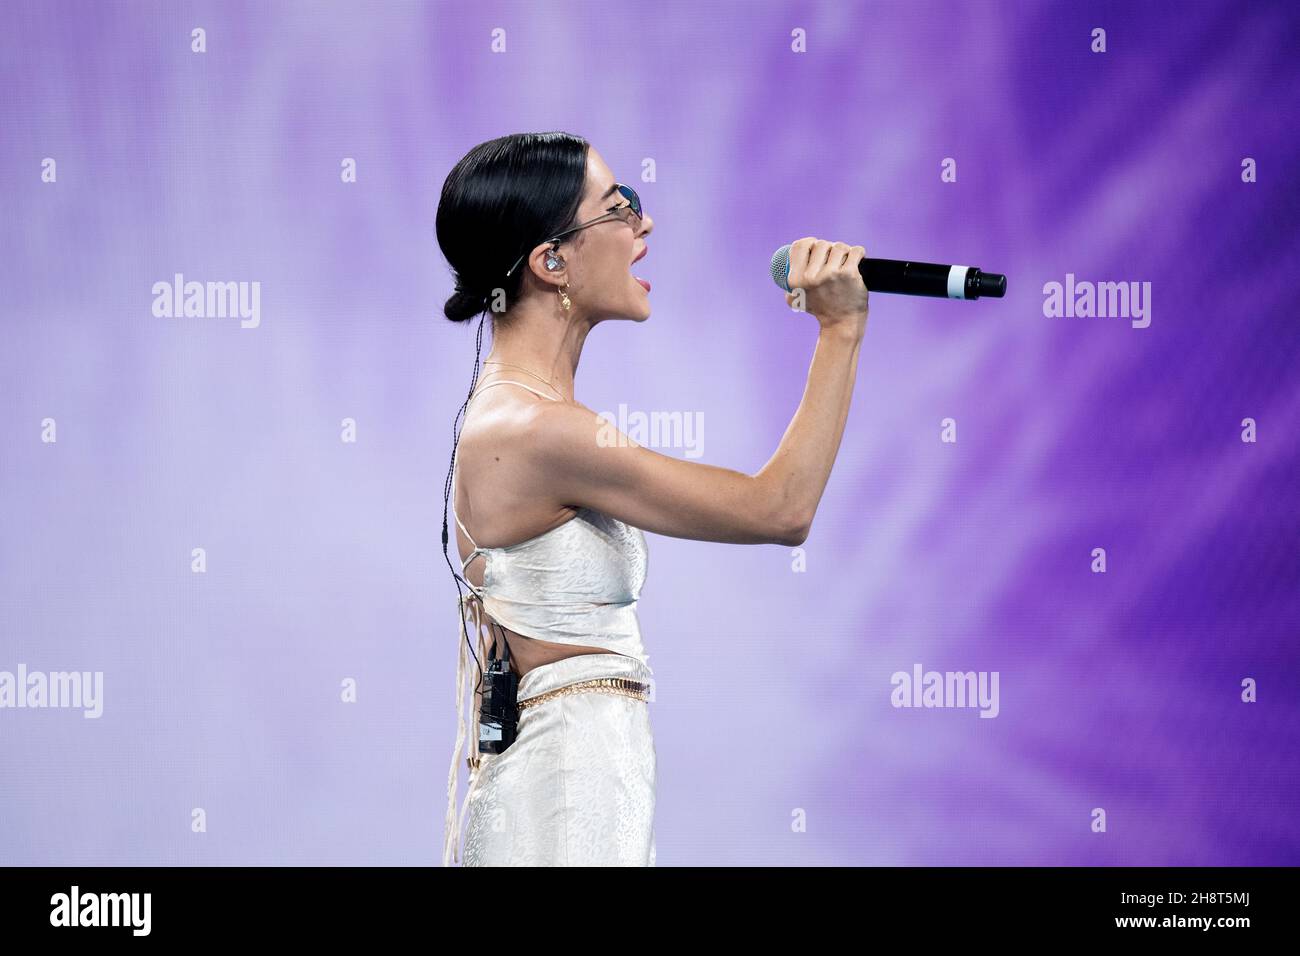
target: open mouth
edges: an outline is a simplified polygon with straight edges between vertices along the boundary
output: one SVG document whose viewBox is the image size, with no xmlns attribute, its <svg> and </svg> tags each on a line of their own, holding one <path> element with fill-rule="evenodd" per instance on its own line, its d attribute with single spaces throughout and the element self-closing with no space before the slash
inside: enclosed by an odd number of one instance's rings
<svg viewBox="0 0 1300 956">
<path fill-rule="evenodd" d="M 649 293 L 651 289 L 651 285 L 649 281 L 641 277 L 633 276 L 634 280 L 643 288 L 645 292 Z M 648 253 L 648 244 L 642 250 L 632 261 L 632 266 Z"/>
</svg>

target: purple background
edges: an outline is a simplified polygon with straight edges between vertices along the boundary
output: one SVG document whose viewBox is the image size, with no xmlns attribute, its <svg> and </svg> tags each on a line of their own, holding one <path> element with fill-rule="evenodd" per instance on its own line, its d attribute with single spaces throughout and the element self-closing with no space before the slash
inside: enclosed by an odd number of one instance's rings
<svg viewBox="0 0 1300 956">
<path fill-rule="evenodd" d="M 771 456 L 799 401 L 816 337 L 813 318 L 790 312 L 766 273 L 772 249 L 807 234 L 865 244 L 869 255 L 967 263 L 1008 274 L 1008 297 L 971 303 L 874 295 L 850 421 L 798 573 L 789 550 L 650 537 L 650 572 L 639 610 L 657 686 L 658 864 L 1300 864 L 1297 770 L 1300 749 L 1296 278 L 1298 14 L 1286 4 L 782 3 L 175 4 L 5 3 L 0 118 L 0 669 L 104 671 L 104 716 L 90 721 L 74 710 L 0 710 L 0 864 L 434 864 L 440 859 L 447 767 L 454 739 L 455 594 L 439 543 L 452 418 L 470 383 L 474 329 L 441 318 L 450 280 L 432 232 L 439 188 L 454 162 L 476 143 L 512 131 L 563 129 L 584 135 L 642 196 L 657 225 L 640 272 L 655 283 L 648 323 L 605 323 L 586 342 L 577 396 L 593 408 L 701 413 L 705 462 L 753 473 Z M 199 281 L 260 281 L 262 321 L 153 317 L 151 286 L 179 272 Z M 1000 672 L 1000 713 L 891 707 L 891 673 L 924 669 Z M 1043 283 L 1080 279 L 1152 282 L 1152 323 L 1044 316 Z M 207 53 L 189 52 L 192 27 L 207 29 Z M 1258 443 L 1240 441 L 1242 418 L 1258 420 Z M 1106 28 L 1108 53 L 1090 52 L 1092 28 Z M 938 440 L 945 416 L 959 423 L 955 445 Z M 359 681 L 358 703 L 339 702 L 344 679 Z M 342 158 L 356 158 L 358 182 L 340 182 Z M 194 547 L 207 549 L 208 573 L 190 572 Z M 207 833 L 190 832 L 191 808 L 207 811 Z M 1092 548 L 1107 549 L 1107 573 L 1090 571 Z M 1259 681 L 1259 702 L 1240 701 L 1245 677 Z M 1242 158 L 1258 161 L 1258 183 L 1242 183 Z M 957 159 L 958 182 L 939 180 L 944 157 Z M 807 53 L 790 51 L 793 28 L 807 30 Z M 57 183 L 41 182 L 43 158 L 57 160 Z M 357 420 L 358 442 L 340 441 L 343 419 Z M 44 418 L 57 421 L 58 443 L 40 441 Z M 1107 811 L 1107 833 L 1090 832 L 1095 807 Z"/>
</svg>

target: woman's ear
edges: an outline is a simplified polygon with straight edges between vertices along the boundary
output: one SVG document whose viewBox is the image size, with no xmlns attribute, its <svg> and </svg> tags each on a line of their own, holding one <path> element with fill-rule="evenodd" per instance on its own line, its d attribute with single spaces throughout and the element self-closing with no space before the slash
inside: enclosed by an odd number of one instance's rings
<svg viewBox="0 0 1300 956">
<path fill-rule="evenodd" d="M 558 286 L 564 281 L 566 262 L 563 256 L 559 252 L 558 244 L 549 247 L 543 246 L 535 250 L 530 257 L 529 264 L 531 269 L 537 277 L 545 283 Z"/>
</svg>

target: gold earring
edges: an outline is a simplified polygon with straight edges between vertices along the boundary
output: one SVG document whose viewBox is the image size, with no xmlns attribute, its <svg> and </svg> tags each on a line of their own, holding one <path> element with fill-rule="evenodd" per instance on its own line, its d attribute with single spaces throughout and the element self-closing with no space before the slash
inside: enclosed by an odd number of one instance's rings
<svg viewBox="0 0 1300 956">
<path fill-rule="evenodd" d="M 568 285 L 566 282 L 562 288 L 558 290 L 561 306 L 566 312 L 571 310 L 572 303 L 567 293 Z"/>
</svg>

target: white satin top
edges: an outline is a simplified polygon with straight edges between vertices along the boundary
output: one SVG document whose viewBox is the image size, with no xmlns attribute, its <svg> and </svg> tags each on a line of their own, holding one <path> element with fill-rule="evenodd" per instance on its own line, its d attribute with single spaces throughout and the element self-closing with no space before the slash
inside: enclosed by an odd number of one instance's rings
<svg viewBox="0 0 1300 956">
<path fill-rule="evenodd" d="M 462 573 L 477 555 L 485 558 L 483 585 L 469 585 L 491 619 L 515 633 L 552 642 L 593 646 L 614 651 L 649 663 L 641 638 L 636 606 L 647 571 L 647 549 L 643 533 L 621 521 L 583 507 L 571 519 L 545 533 L 515 545 L 493 548 L 476 547 L 462 564 Z M 457 517 L 457 523 L 473 545 L 473 540 Z"/>
<path fill-rule="evenodd" d="M 637 614 L 637 604 L 648 570 L 648 552 L 643 531 L 585 506 L 563 524 L 517 544 L 493 548 L 479 547 L 457 515 L 455 521 L 474 549 L 462 562 L 462 578 L 471 561 L 483 557 L 483 583 L 476 587 L 465 579 L 472 595 L 458 600 L 461 628 L 457 683 L 458 734 L 449 777 L 447 831 L 459 834 L 461 823 L 455 811 L 458 765 L 468 723 L 477 726 L 477 702 L 472 694 L 468 722 L 463 699 L 470 641 L 465 627 L 467 612 L 473 624 L 480 667 L 485 666 L 488 645 L 487 618 L 518 634 L 552 642 L 597 647 L 632 657 L 648 666 Z M 474 396 L 495 385 L 515 384 L 549 400 L 559 400 L 521 382 L 503 379 L 482 386 Z M 477 769 L 478 740 L 469 743 L 469 764 Z M 449 857 L 451 844 L 444 845 L 444 863 Z"/>
</svg>

